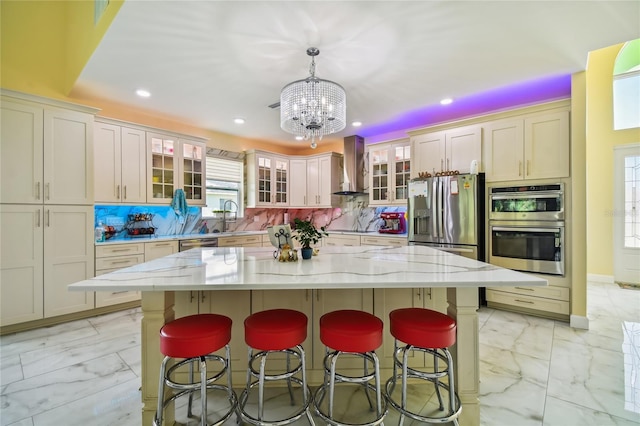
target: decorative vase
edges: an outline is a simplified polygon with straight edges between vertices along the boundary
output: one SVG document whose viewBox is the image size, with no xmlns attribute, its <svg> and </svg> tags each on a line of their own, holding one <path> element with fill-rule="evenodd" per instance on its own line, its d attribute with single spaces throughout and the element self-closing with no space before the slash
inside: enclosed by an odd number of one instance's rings
<svg viewBox="0 0 640 426">
<path fill-rule="evenodd" d="M 303 260 L 304 259 L 311 259 L 313 253 L 313 249 L 309 247 L 310 248 L 302 248 L 301 250 Z"/>
</svg>

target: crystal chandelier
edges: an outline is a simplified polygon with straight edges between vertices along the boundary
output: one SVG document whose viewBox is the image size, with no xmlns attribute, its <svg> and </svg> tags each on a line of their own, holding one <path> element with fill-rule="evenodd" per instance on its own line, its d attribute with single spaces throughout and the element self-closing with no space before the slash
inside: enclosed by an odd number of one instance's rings
<svg viewBox="0 0 640 426">
<path fill-rule="evenodd" d="M 281 128 L 285 131 L 301 137 L 305 140 L 311 140 L 311 148 L 317 148 L 317 141 L 322 139 L 324 135 L 332 134 L 340 131 L 346 127 L 346 95 L 344 89 L 338 84 L 331 81 L 320 79 L 315 76 L 315 57 L 320 53 L 318 49 L 314 47 L 307 48 L 307 53 L 312 59 L 309 71 L 311 75 L 305 79 L 291 82 L 282 89 L 280 98 L 281 120 Z"/>
</svg>

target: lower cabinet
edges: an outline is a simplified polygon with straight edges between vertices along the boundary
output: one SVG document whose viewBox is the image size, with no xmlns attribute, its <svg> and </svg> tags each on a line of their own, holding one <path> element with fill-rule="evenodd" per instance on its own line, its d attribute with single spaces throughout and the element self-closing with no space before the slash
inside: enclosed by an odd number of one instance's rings
<svg viewBox="0 0 640 426">
<path fill-rule="evenodd" d="M 393 361 L 394 339 L 390 332 L 389 315 L 393 310 L 402 308 L 415 307 L 427 308 L 447 314 L 446 288 L 407 288 L 405 289 L 374 289 L 374 314 L 380 318 L 384 323 L 384 328 L 383 345 L 377 352 L 382 366 L 389 368 L 393 366 Z M 423 355 L 417 351 L 411 354 L 411 365 L 418 367 L 425 365 L 425 359 Z"/>
<path fill-rule="evenodd" d="M 262 235 L 258 234 L 253 235 L 245 235 L 239 236 L 219 237 L 218 239 L 218 247 L 262 247 L 263 245 Z"/>
<path fill-rule="evenodd" d="M 176 291 L 175 296 L 175 303 L 174 308 L 175 318 L 204 313 L 214 313 L 227 316 L 232 319 L 232 333 L 230 345 L 232 370 L 240 372 L 246 371 L 247 359 L 247 348 L 244 337 L 244 319 L 251 313 L 251 291 Z M 222 349 L 218 354 L 223 354 Z"/>
<path fill-rule="evenodd" d="M 4 326 L 94 309 L 94 292 L 71 292 L 67 290 L 67 285 L 93 277 L 94 267 L 93 240 L 93 206 L 17 205 L 0 205 L 0 222 L 1 226 L 0 241 L 2 249 L 0 264 L 0 325 Z"/>
<path fill-rule="evenodd" d="M 488 288 L 486 292 L 487 303 L 489 307 L 493 307 L 506 309 L 547 317 L 566 320 L 570 315 L 570 288 L 550 285 L 546 287 L 510 287 Z"/>
<path fill-rule="evenodd" d="M 96 276 L 112 272 L 141 263 L 145 261 L 145 243 L 127 243 L 125 244 L 117 244 L 96 246 L 95 251 Z M 95 293 L 95 304 L 96 308 L 104 307 L 132 301 L 140 300 L 140 292 L 136 291 L 106 291 Z"/>
<path fill-rule="evenodd" d="M 376 236 L 372 236 L 364 235 L 360 237 L 361 244 L 359 245 L 366 246 L 395 246 L 399 247 L 408 245 L 408 237 L 394 237 Z"/>
<path fill-rule="evenodd" d="M 327 236 L 323 237 L 321 241 L 323 246 L 361 246 L 361 239 L 360 235 L 339 234 L 331 233 Z"/>
<path fill-rule="evenodd" d="M 157 241 L 157 242 L 144 243 L 144 260 L 145 262 L 170 255 L 178 252 L 179 248 L 179 244 L 178 241 Z"/>
</svg>

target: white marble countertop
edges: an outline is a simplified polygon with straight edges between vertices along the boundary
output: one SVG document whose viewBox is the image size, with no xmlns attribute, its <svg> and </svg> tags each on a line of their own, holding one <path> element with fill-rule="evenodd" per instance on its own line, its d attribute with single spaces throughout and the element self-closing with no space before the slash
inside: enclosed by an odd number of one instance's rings
<svg viewBox="0 0 640 426">
<path fill-rule="evenodd" d="M 147 291 L 233 290 L 305 289 L 451 287 L 544 286 L 548 284 L 546 280 L 530 275 L 506 269 L 423 246 L 387 247 L 363 246 L 359 247 L 322 247 L 318 255 L 309 260 L 299 260 L 295 262 L 279 262 L 273 258 L 274 248 L 196 248 L 137 265 L 70 285 L 68 289 L 78 291 L 122 291 L 126 290 Z"/>
</svg>

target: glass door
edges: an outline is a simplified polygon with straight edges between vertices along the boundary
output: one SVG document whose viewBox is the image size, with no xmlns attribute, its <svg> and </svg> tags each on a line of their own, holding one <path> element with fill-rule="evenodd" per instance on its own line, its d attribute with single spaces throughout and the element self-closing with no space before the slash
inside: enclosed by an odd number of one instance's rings
<svg viewBox="0 0 640 426">
<path fill-rule="evenodd" d="M 408 183 L 410 179 L 410 145 L 398 146 L 394 147 L 395 159 L 394 182 L 395 187 L 394 200 L 406 200 L 408 196 Z"/>
<path fill-rule="evenodd" d="M 288 201 L 288 161 L 284 160 L 275 159 L 275 204 L 282 204 L 286 205 Z"/>
<path fill-rule="evenodd" d="M 258 203 L 263 204 L 271 204 L 271 183 L 272 179 L 271 168 L 272 161 L 270 158 L 259 156 L 257 160 L 258 190 Z"/>
<path fill-rule="evenodd" d="M 183 187 L 185 194 L 185 198 L 196 203 L 201 203 L 203 199 L 203 183 L 204 157 L 204 148 L 200 145 L 183 142 L 182 145 L 183 171 Z"/>
<path fill-rule="evenodd" d="M 372 173 L 371 192 L 371 202 L 375 203 L 388 200 L 389 186 L 389 172 L 388 168 L 389 164 L 389 160 L 388 156 L 389 152 L 388 146 L 378 149 L 371 149 L 370 154 L 371 162 L 370 173 Z"/>
<path fill-rule="evenodd" d="M 151 136 L 151 162 L 152 190 L 151 194 L 154 201 L 172 200 L 175 186 L 174 178 L 175 164 L 175 154 L 174 150 L 177 144 L 175 140 L 156 136 Z"/>
</svg>

